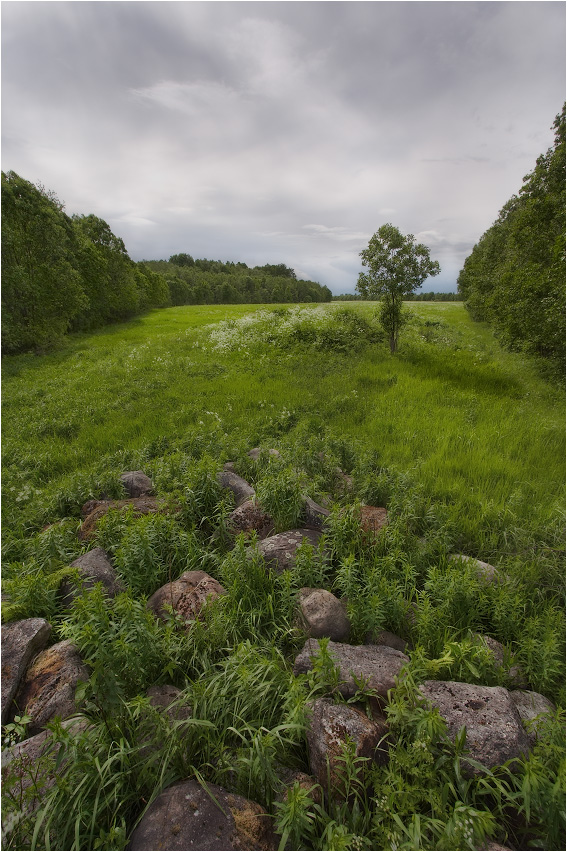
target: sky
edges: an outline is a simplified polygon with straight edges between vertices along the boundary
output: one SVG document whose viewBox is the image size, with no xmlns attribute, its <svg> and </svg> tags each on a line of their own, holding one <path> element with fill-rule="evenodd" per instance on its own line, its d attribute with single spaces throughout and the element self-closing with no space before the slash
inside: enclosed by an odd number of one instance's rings
<svg viewBox="0 0 567 852">
<path fill-rule="evenodd" d="M 248 264 L 285 263 L 300 276 L 328 286 L 335 294 L 353 292 L 362 267 L 359 253 L 382 224 L 389 222 L 426 245 L 441 267 L 440 275 L 425 282 L 422 289 L 452 292 L 466 256 L 553 141 L 552 125 L 565 100 L 565 3 L 559 2 L 111 2 L 2 2 L 2 167 L 55 192 L 69 215 L 95 213 L 124 241 L 131 259 L 165 259 L 176 253 Z"/>
</svg>

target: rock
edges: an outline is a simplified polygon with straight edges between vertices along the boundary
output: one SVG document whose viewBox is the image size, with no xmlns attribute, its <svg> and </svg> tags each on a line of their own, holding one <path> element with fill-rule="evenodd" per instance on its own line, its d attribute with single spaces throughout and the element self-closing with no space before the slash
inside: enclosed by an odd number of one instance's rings
<svg viewBox="0 0 567 852">
<path fill-rule="evenodd" d="M 51 626 L 44 618 L 31 618 L 3 625 L 1 633 L 1 721 L 3 726 L 8 722 L 12 709 L 12 703 L 29 664 L 32 658 L 46 647 L 51 633 Z"/>
<path fill-rule="evenodd" d="M 283 785 L 283 789 L 277 795 L 275 801 L 280 802 L 285 802 L 287 798 L 287 793 L 296 783 L 299 784 L 300 788 L 306 792 L 314 803 L 321 805 L 323 802 L 322 790 L 316 778 L 298 770 L 293 770 L 282 767 L 282 770 L 278 773 Z"/>
<path fill-rule="evenodd" d="M 217 480 L 221 487 L 229 489 L 233 492 L 235 500 L 235 505 L 237 508 L 247 500 L 255 496 L 255 491 L 247 482 L 236 474 L 228 470 L 223 470 L 217 474 Z"/>
<path fill-rule="evenodd" d="M 150 496 L 121 500 L 89 501 L 83 506 L 82 512 L 85 519 L 79 531 L 78 538 L 83 541 L 90 539 L 94 535 L 98 521 L 110 510 L 125 510 L 132 506 L 135 516 L 139 516 L 168 510 L 166 503 Z"/>
<path fill-rule="evenodd" d="M 130 498 L 137 498 L 153 494 L 153 484 L 150 478 L 142 471 L 129 471 L 122 474 L 120 479 L 127 493 Z"/>
<path fill-rule="evenodd" d="M 124 585 L 118 578 L 111 564 L 105 551 L 101 548 L 97 547 L 81 556 L 70 564 L 79 569 L 80 589 L 71 581 L 67 579 L 62 582 L 59 591 L 63 607 L 69 608 L 77 597 L 83 592 L 92 589 L 96 583 L 102 583 L 109 597 L 113 598 L 125 589 Z"/>
<path fill-rule="evenodd" d="M 527 730 L 527 734 L 532 748 L 538 739 L 539 731 L 543 717 L 554 714 L 555 710 L 554 704 L 542 695 L 536 692 L 521 690 L 514 690 L 509 693 L 523 723 Z"/>
<path fill-rule="evenodd" d="M 64 768 L 67 762 L 64 758 L 56 769 L 55 762 L 58 751 L 56 748 L 49 752 L 54 743 L 52 731 L 45 730 L 7 749 L 2 751 L 2 771 L 3 793 L 16 799 L 23 806 L 22 811 L 27 817 L 34 813 L 41 804 L 45 795 L 54 786 L 57 776 Z M 76 716 L 63 722 L 62 726 L 77 735 L 89 727 L 89 720 L 83 716 Z M 23 795 L 33 784 L 37 795 Z"/>
<path fill-rule="evenodd" d="M 275 535 L 261 541 L 258 546 L 258 551 L 263 558 L 266 564 L 271 566 L 275 572 L 279 574 L 293 566 L 297 549 L 306 539 L 314 548 L 318 545 L 321 535 L 318 531 L 307 529 L 297 529 Z"/>
<path fill-rule="evenodd" d="M 300 620 L 302 627 L 310 638 L 317 638 L 328 637 L 337 642 L 343 642 L 347 640 L 350 632 L 350 622 L 347 615 L 345 604 L 328 591 L 324 589 L 302 588 L 299 593 Z"/>
<path fill-rule="evenodd" d="M 485 645 L 491 653 L 497 670 L 501 670 L 508 679 L 511 684 L 519 688 L 527 687 L 526 679 L 518 665 L 506 666 L 505 663 L 506 649 L 501 643 L 489 636 L 478 634 L 474 634 L 473 638 L 477 641 Z"/>
<path fill-rule="evenodd" d="M 147 603 L 148 608 L 160 619 L 167 620 L 168 616 L 165 606 L 170 605 L 177 614 L 187 622 L 194 621 L 207 601 L 212 600 L 227 592 L 220 583 L 202 571 L 186 571 L 178 579 L 161 587 L 150 597 Z"/>
<path fill-rule="evenodd" d="M 248 537 L 251 533 L 256 532 L 258 539 L 263 539 L 273 534 L 274 530 L 273 520 L 252 498 L 244 502 L 229 515 L 227 526 L 230 534 L 234 536 L 243 533 Z"/>
<path fill-rule="evenodd" d="M 88 680 L 89 673 L 82 661 L 77 648 L 70 641 L 65 640 L 41 652 L 28 669 L 15 699 L 17 706 L 33 719 L 29 726 L 30 735 L 38 732 L 57 715 L 64 720 L 78 710 L 75 700 L 75 691 L 79 682 Z"/>
<path fill-rule="evenodd" d="M 328 651 L 340 670 L 338 690 L 346 697 L 352 696 L 359 690 L 354 678 L 359 682 L 363 681 L 369 689 L 375 690 L 378 695 L 385 698 L 389 690 L 395 686 L 395 680 L 405 663 L 409 662 L 409 658 L 404 654 L 389 647 L 373 645 L 356 646 L 328 641 Z M 312 661 L 319 651 L 319 643 L 313 639 L 308 639 L 300 653 L 296 658 L 293 671 L 295 675 L 306 673 L 312 669 Z"/>
<path fill-rule="evenodd" d="M 362 530 L 372 536 L 377 535 L 380 531 L 388 522 L 387 510 L 382 507 L 377 507 L 362 505 L 360 508 L 360 521 Z"/>
<path fill-rule="evenodd" d="M 476 568 L 476 574 L 478 579 L 486 582 L 487 585 L 495 585 L 503 583 L 506 579 L 505 575 L 501 574 L 495 567 L 487 563 L 465 555 L 459 554 L 450 554 L 450 560 L 474 564 Z"/>
<path fill-rule="evenodd" d="M 223 470 L 229 472 L 236 473 L 236 463 L 232 461 L 227 461 L 223 466 Z"/>
<path fill-rule="evenodd" d="M 188 704 L 183 704 L 180 700 L 183 692 L 178 688 L 171 685 L 156 685 L 149 688 L 146 693 L 150 700 L 150 704 L 154 709 L 162 710 L 171 722 L 185 721 L 192 717 L 192 709 Z"/>
<path fill-rule="evenodd" d="M 258 448 L 254 448 L 247 453 L 248 456 L 256 462 L 260 456 L 262 452 L 262 448 L 256 447 Z M 272 448 L 267 451 L 270 456 L 276 458 L 281 458 L 280 454 L 278 450 Z"/>
<path fill-rule="evenodd" d="M 303 508 L 301 518 L 301 522 L 305 528 L 319 530 L 323 530 L 325 522 L 330 516 L 330 511 L 317 503 L 308 497 L 304 497 Z"/>
<path fill-rule="evenodd" d="M 371 632 L 368 633 L 366 637 L 366 644 L 370 644 L 386 646 L 392 648 L 405 654 L 410 647 L 407 641 L 389 631 L 384 630 L 376 635 Z"/>
<path fill-rule="evenodd" d="M 329 764 L 330 786 L 339 793 L 342 787 L 341 774 L 344 764 L 340 759 L 348 736 L 354 743 L 356 756 L 368 758 L 379 763 L 385 763 L 388 758 L 388 746 L 387 741 L 388 727 L 384 719 L 380 722 L 370 720 L 362 710 L 352 705 L 334 704 L 326 699 L 318 699 L 307 706 L 308 721 L 306 733 L 309 752 L 309 766 L 312 773 L 325 790 L 329 787 L 327 760 Z"/>
<path fill-rule="evenodd" d="M 160 794 L 147 810 L 132 835 L 127 850 L 134 850 L 202 850 L 266 850 L 275 848 L 271 822 L 261 806 L 240 796 L 229 793 L 217 785 L 207 784 L 205 790 L 196 780 L 188 779 L 170 786 Z"/>
<path fill-rule="evenodd" d="M 449 735 L 453 740 L 464 725 L 467 730 L 466 745 L 472 758 L 490 769 L 511 760 L 528 754 L 530 744 L 516 707 L 507 690 L 501 687 L 488 687 L 455 682 L 425 681 L 420 688 L 421 693 L 433 707 L 438 708 L 440 714 L 447 724 Z M 465 760 L 463 764 L 463 774 L 469 777 L 482 774 L 480 770 L 468 765 Z"/>
</svg>

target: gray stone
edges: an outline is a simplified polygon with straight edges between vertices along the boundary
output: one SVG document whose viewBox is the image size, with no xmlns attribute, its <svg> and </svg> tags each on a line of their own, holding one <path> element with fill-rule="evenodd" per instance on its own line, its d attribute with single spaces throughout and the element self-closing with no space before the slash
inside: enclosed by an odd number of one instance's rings
<svg viewBox="0 0 567 852">
<path fill-rule="evenodd" d="M 154 708 L 164 712 L 170 722 L 187 721 L 192 715 L 192 709 L 189 705 L 182 702 L 182 691 L 177 687 L 170 685 L 154 685 L 147 690 L 146 694 L 150 700 L 150 705 Z"/>
<path fill-rule="evenodd" d="M 28 669 L 16 696 L 15 702 L 21 710 L 32 718 L 29 728 L 30 734 L 37 733 L 57 716 L 64 719 L 75 713 L 78 708 L 75 701 L 75 691 L 79 683 L 88 680 L 89 673 L 82 661 L 77 648 L 70 641 L 65 640 L 41 652 Z"/>
<path fill-rule="evenodd" d="M 475 564 L 477 578 L 483 581 L 488 585 L 498 585 L 503 583 L 507 577 L 500 573 L 497 568 L 487 563 L 469 556 L 458 554 L 451 554 L 450 560 Z"/>
<path fill-rule="evenodd" d="M 347 641 L 350 631 L 350 622 L 347 615 L 345 604 L 328 591 L 324 589 L 302 588 L 299 593 L 300 620 L 302 627 L 310 638 L 328 637 L 337 642 Z"/>
<path fill-rule="evenodd" d="M 490 769 L 511 760 L 528 754 L 530 745 L 516 707 L 507 690 L 501 687 L 488 687 L 456 682 L 425 681 L 420 688 L 421 693 L 433 707 L 436 707 L 447 724 L 449 736 L 454 739 L 464 725 L 467 730 L 466 745 L 472 758 Z M 462 773 L 469 776 L 482 774 L 480 770 L 472 767 L 464 760 Z"/>
<path fill-rule="evenodd" d="M 148 608 L 160 619 L 167 620 L 168 614 L 166 607 L 168 605 L 172 607 L 174 612 L 186 622 L 191 622 L 198 618 L 199 614 L 205 603 L 227 592 L 219 582 L 202 571 L 186 571 L 178 579 L 161 587 L 150 597 L 147 603 Z"/>
<path fill-rule="evenodd" d="M 478 634 L 474 634 L 474 638 L 488 648 L 494 660 L 495 668 L 502 671 L 510 684 L 519 688 L 523 688 L 527 686 L 527 681 L 521 669 L 518 665 L 509 665 L 505 663 L 507 655 L 505 647 L 499 642 L 490 636 Z"/>
<path fill-rule="evenodd" d="M 217 475 L 217 480 L 221 487 L 229 489 L 233 492 L 235 500 L 235 506 L 238 507 L 247 500 L 255 496 L 255 490 L 242 478 L 230 470 L 222 470 Z"/>
<path fill-rule="evenodd" d="M 371 720 L 362 710 L 352 705 L 334 704 L 326 699 L 318 699 L 307 706 L 307 715 L 308 721 L 306 733 L 309 752 L 309 766 L 312 774 L 325 790 L 329 787 L 328 781 L 335 792 L 342 792 L 341 771 L 344 767 L 344 762 L 340 759 L 346 744 L 347 737 L 354 742 L 356 755 L 380 763 L 388 762 L 388 727 L 384 719 L 380 721 Z"/>
<path fill-rule="evenodd" d="M 519 690 L 510 691 L 510 696 L 526 729 L 531 745 L 535 745 L 539 735 L 540 728 L 545 716 L 553 715 L 555 711 L 555 705 L 542 695 L 533 691 Z"/>
<path fill-rule="evenodd" d="M 248 456 L 256 462 L 260 456 L 262 452 L 262 448 L 256 447 L 258 448 L 254 448 L 247 453 Z M 276 458 L 280 458 L 280 454 L 278 450 L 272 448 L 267 450 L 270 457 Z"/>
<path fill-rule="evenodd" d="M 96 583 L 101 583 L 109 597 L 113 598 L 125 589 L 124 585 L 118 578 L 114 569 L 109 561 L 107 553 L 101 548 L 97 547 L 81 556 L 71 563 L 71 567 L 79 568 L 80 588 L 77 588 L 76 584 L 67 579 L 63 581 L 59 590 L 63 607 L 69 608 L 77 597 L 83 592 L 92 589 Z"/>
<path fill-rule="evenodd" d="M 387 510 L 382 507 L 378 507 L 361 505 L 359 517 L 362 530 L 370 536 L 376 536 L 380 531 L 388 522 Z"/>
<path fill-rule="evenodd" d="M 78 534 L 79 540 L 83 541 L 91 539 L 96 531 L 98 521 L 111 510 L 126 510 L 131 508 L 135 517 L 161 512 L 166 513 L 170 512 L 171 508 L 166 501 L 157 499 L 151 496 L 143 496 L 143 497 L 118 500 L 87 501 L 81 510 L 84 520 Z"/>
<path fill-rule="evenodd" d="M 249 499 L 236 508 L 229 516 L 227 524 L 229 533 L 234 536 L 243 533 L 247 536 L 254 532 L 260 540 L 272 535 L 274 531 L 274 526 L 272 518 L 267 514 L 255 500 Z"/>
<path fill-rule="evenodd" d="M 153 494 L 153 484 L 150 478 L 142 471 L 129 471 L 122 474 L 120 479 L 127 493 L 130 498 L 136 498 Z"/>
<path fill-rule="evenodd" d="M 2 625 L 1 638 L 1 720 L 3 725 L 8 722 L 12 709 L 12 703 L 29 664 L 33 657 L 45 648 L 49 640 L 51 632 L 51 626 L 44 618 L 31 618 Z"/>
<path fill-rule="evenodd" d="M 308 497 L 304 497 L 303 508 L 301 518 L 301 522 L 305 528 L 318 530 L 322 530 L 326 521 L 330 516 L 330 511 L 317 503 Z"/>
<path fill-rule="evenodd" d="M 298 529 L 277 534 L 261 541 L 258 546 L 258 550 L 267 565 L 268 564 L 279 574 L 291 568 L 294 564 L 297 550 L 305 540 L 314 547 L 318 545 L 321 535 L 319 531 L 307 529 Z"/>
<path fill-rule="evenodd" d="M 395 681 L 405 663 L 409 662 L 409 658 L 404 654 L 390 647 L 373 645 L 356 646 L 328 641 L 328 651 L 340 670 L 338 690 L 346 697 L 352 696 L 360 689 L 356 682 L 364 682 L 367 688 L 374 690 L 379 697 L 386 698 L 389 690 L 395 686 Z M 319 644 L 315 639 L 309 639 L 296 659 L 293 670 L 296 675 L 309 672 L 313 666 L 313 659 L 319 651 Z"/>
<path fill-rule="evenodd" d="M 400 637 L 386 630 L 382 630 L 376 635 L 371 632 L 367 634 L 366 640 L 366 644 L 371 644 L 387 646 L 403 653 L 406 653 L 409 648 L 408 642 Z"/>
<path fill-rule="evenodd" d="M 2 751 L 2 770 L 3 794 L 22 804 L 22 812 L 27 816 L 32 815 L 42 803 L 44 797 L 54 785 L 58 774 L 65 768 L 67 762 L 64 758 L 56 769 L 57 747 L 53 748 L 54 741 L 52 731 L 45 730 Z M 73 735 L 77 735 L 89 726 L 89 721 L 83 716 L 75 716 L 61 723 L 64 729 L 70 730 Z M 32 791 L 26 795 L 26 791 L 31 787 Z"/>
<path fill-rule="evenodd" d="M 131 837 L 127 850 L 168 850 L 172 852 L 179 850 L 266 850 L 275 848 L 271 822 L 261 806 L 238 795 L 231 794 L 215 784 L 207 784 L 205 790 L 196 780 L 188 779 L 170 786 L 162 792 L 146 811 Z"/>
</svg>

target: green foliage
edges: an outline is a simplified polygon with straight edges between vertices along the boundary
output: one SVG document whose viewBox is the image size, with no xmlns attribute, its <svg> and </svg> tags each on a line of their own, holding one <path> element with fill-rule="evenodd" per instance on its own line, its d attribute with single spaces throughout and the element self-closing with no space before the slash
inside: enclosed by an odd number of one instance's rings
<svg viewBox="0 0 567 852">
<path fill-rule="evenodd" d="M 481 238 L 467 259 L 458 279 L 459 291 L 473 317 L 493 324 L 502 342 L 513 349 L 544 357 L 558 376 L 563 376 L 565 364 L 565 106 L 554 122 L 555 137 L 554 146 L 538 158 L 535 169 L 526 176 L 518 195 L 513 197 L 504 205 L 496 221 Z"/>
<path fill-rule="evenodd" d="M 418 289 L 428 276 L 435 276 L 440 272 L 439 262 L 430 260 L 429 251 L 425 245 L 416 243 L 413 235 L 404 236 L 397 228 L 390 224 L 384 224 L 370 239 L 368 248 L 361 251 L 362 265 L 368 267 L 368 273 L 360 273 L 356 288 L 363 299 L 374 299 L 381 298 L 382 303 L 379 315 L 380 322 L 389 338 L 391 353 L 397 350 L 399 331 L 405 319 L 402 309 L 402 302 L 405 297 Z"/>
<path fill-rule="evenodd" d="M 60 203 L 53 194 L 26 181 L 13 172 L 2 173 L 2 267 L 3 273 L 2 296 L 2 344 L 4 351 L 11 352 L 32 348 L 43 349 L 60 339 L 68 330 L 72 321 L 85 306 L 87 302 L 73 258 L 73 228 Z"/>
</svg>

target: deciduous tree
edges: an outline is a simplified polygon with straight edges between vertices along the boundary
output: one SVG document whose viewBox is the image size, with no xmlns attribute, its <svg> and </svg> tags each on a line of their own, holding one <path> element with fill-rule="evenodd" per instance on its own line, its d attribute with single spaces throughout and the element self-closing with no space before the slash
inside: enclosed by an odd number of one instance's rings
<svg viewBox="0 0 567 852">
<path fill-rule="evenodd" d="M 356 289 L 363 299 L 381 299 L 380 320 L 389 337 L 391 353 L 396 352 L 399 331 L 404 321 L 402 301 L 421 286 L 427 277 L 437 275 L 440 271 L 439 262 L 431 260 L 428 248 L 423 244 L 416 243 L 413 235 L 404 235 L 394 226 L 388 223 L 380 227 L 370 240 L 368 247 L 361 252 L 362 265 L 368 267 L 368 273 L 360 273 Z"/>
</svg>

